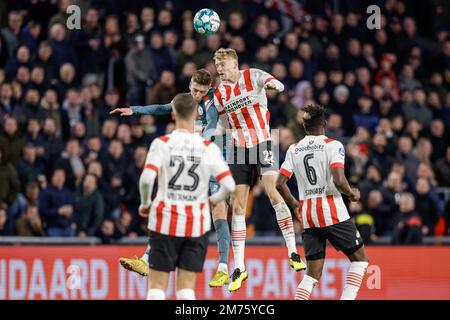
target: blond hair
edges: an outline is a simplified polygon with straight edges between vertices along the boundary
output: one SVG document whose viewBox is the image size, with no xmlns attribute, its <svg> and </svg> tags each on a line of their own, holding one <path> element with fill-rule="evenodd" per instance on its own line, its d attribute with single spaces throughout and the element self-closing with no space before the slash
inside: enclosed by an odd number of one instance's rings
<svg viewBox="0 0 450 320">
<path fill-rule="evenodd" d="M 215 61 L 220 60 L 224 60 L 228 58 L 232 58 L 236 60 L 236 61 L 238 60 L 238 56 L 235 50 L 230 48 L 219 48 L 214 54 L 214 59 Z"/>
</svg>

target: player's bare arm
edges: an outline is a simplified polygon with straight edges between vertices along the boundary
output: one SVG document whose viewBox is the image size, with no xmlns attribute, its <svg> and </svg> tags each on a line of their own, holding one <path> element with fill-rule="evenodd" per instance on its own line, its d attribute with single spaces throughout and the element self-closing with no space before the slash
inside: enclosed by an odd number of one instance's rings
<svg viewBox="0 0 450 320">
<path fill-rule="evenodd" d="M 355 188 L 351 188 L 346 177 L 345 178 L 345 173 L 343 168 L 338 167 L 333 169 L 332 170 L 333 181 L 338 190 L 342 193 L 348 196 L 350 200 L 355 202 L 360 200 L 360 194 L 359 190 Z"/>
</svg>

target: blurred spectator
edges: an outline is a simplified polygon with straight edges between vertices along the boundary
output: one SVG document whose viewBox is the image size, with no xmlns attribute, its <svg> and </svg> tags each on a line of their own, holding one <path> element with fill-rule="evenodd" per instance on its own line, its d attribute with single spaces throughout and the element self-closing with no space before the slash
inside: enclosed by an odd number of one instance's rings
<svg viewBox="0 0 450 320">
<path fill-rule="evenodd" d="M 161 75 L 160 79 L 151 89 L 148 94 L 146 104 L 162 104 L 169 103 L 176 94 L 175 79 L 174 73 L 172 71 L 164 70 Z"/>
<path fill-rule="evenodd" d="M 3 154 L 0 149 L 0 202 L 7 206 L 7 221 L 4 227 L 5 232 L 11 233 L 13 229 L 13 225 L 14 221 L 20 213 L 19 204 L 17 200 L 17 197 L 20 191 L 20 183 L 17 171 L 14 166 L 5 159 Z"/>
<path fill-rule="evenodd" d="M 81 156 L 82 155 L 79 141 L 74 138 L 70 138 L 67 143 L 65 150 L 61 155 L 61 157 L 54 163 L 54 168 L 58 168 L 63 169 L 66 174 L 65 179 L 65 185 L 69 190 L 74 191 L 78 185 L 80 185 L 86 170 L 83 162 Z"/>
<path fill-rule="evenodd" d="M 8 26 L 1 29 L 1 34 L 5 42 L 8 52 L 9 58 L 13 57 L 16 49 L 19 44 L 21 28 L 23 22 L 23 18 L 20 12 L 16 11 L 11 11 L 8 15 Z"/>
<path fill-rule="evenodd" d="M 4 125 L 4 119 L 6 115 L 12 115 L 14 110 L 17 106 L 17 104 L 13 99 L 13 90 L 11 84 L 7 82 L 3 82 L 0 86 L 0 125 Z"/>
<path fill-rule="evenodd" d="M 15 225 L 16 229 L 16 235 L 21 236 L 29 237 L 38 236 L 45 236 L 46 234 L 44 229 L 43 224 L 38 212 L 38 207 L 35 205 L 27 205 L 25 210 L 22 216 L 17 220 Z"/>
<path fill-rule="evenodd" d="M 400 211 L 399 213 L 400 217 L 396 227 L 395 233 L 393 239 L 393 244 L 405 244 L 403 245 L 422 244 L 422 222 L 419 214 L 417 213 L 415 205 L 415 200 L 413 195 L 409 193 L 405 193 L 400 196 Z"/>
<path fill-rule="evenodd" d="M 412 154 L 412 141 L 410 137 L 406 136 L 402 136 L 399 140 L 398 145 L 398 150 L 396 154 L 396 160 L 404 163 L 406 170 L 406 175 L 413 179 L 416 175 L 416 171 L 418 166 L 420 162 L 418 158 Z"/>
<path fill-rule="evenodd" d="M 96 236 L 100 238 L 103 245 L 104 244 L 109 244 L 113 243 L 116 239 L 114 221 L 108 218 L 103 221 L 100 229 L 96 234 Z"/>
<path fill-rule="evenodd" d="M 126 77 L 129 88 L 128 94 L 131 105 L 139 105 L 144 101 L 146 85 L 151 85 L 153 81 L 156 81 L 157 77 L 156 65 L 153 56 L 149 51 L 145 49 L 145 38 L 140 35 L 135 37 L 134 45 L 130 51 L 126 54 L 125 61 L 127 72 Z"/>
<path fill-rule="evenodd" d="M 132 230 L 132 222 L 133 218 L 130 212 L 125 210 L 122 210 L 119 217 L 115 222 L 115 237 L 120 238 L 124 237 L 128 237 L 131 235 L 135 235 L 135 234 Z"/>
<path fill-rule="evenodd" d="M 24 140 L 20 136 L 18 129 L 18 124 L 16 118 L 11 117 L 7 117 L 4 122 L 4 126 L 3 131 L 0 135 L 0 149 L 4 163 L 10 163 L 15 165 L 19 162 L 24 144 Z"/>
<path fill-rule="evenodd" d="M 97 178 L 91 174 L 87 174 L 84 178 L 82 185 L 78 189 L 75 195 L 75 206 L 77 213 L 77 233 L 78 237 L 94 236 L 100 227 L 104 217 L 104 201 L 97 185 Z"/>
<path fill-rule="evenodd" d="M 447 146 L 446 156 L 440 159 L 436 162 L 435 169 L 436 175 L 440 186 L 446 187 L 450 187 L 450 146 Z"/>
<path fill-rule="evenodd" d="M 74 49 L 70 42 L 65 39 L 69 38 L 67 37 L 68 31 L 64 28 L 64 24 L 59 23 L 51 24 L 49 35 L 49 43 L 52 49 L 52 62 L 57 70 L 65 63 L 69 63 L 75 66 L 77 65 L 77 57 Z"/>
<path fill-rule="evenodd" d="M 53 237 L 73 237 L 75 234 L 76 211 L 74 211 L 74 196 L 72 192 L 64 187 L 66 175 L 64 169 L 55 169 L 52 174 L 50 185 L 40 193 L 39 200 L 39 211 L 45 223 L 48 236 Z"/>
<path fill-rule="evenodd" d="M 378 167 L 374 165 L 370 165 L 367 170 L 367 177 L 360 182 L 359 184 L 359 188 L 361 193 L 361 198 L 365 199 L 371 191 L 376 189 L 380 189 L 382 181 L 382 175 L 379 168 Z"/>
<path fill-rule="evenodd" d="M 175 56 L 164 43 L 162 33 L 155 31 L 151 35 L 150 40 L 149 49 L 156 72 L 158 76 L 162 76 L 161 75 L 164 70 L 176 71 L 175 70 L 176 57 Z"/>
<path fill-rule="evenodd" d="M 8 225 L 8 219 L 6 211 L 6 206 L 2 203 L 0 201 L 0 236 L 7 236 L 12 234 Z"/>
<path fill-rule="evenodd" d="M 38 158 L 36 153 L 36 149 L 32 144 L 27 144 L 23 150 L 23 158 L 18 162 L 17 168 L 22 192 L 25 192 L 25 187 L 31 182 L 37 182 L 38 176 L 46 173 L 45 163 L 42 158 Z"/>
<path fill-rule="evenodd" d="M 434 228 L 439 218 L 439 209 L 436 203 L 436 199 L 433 199 L 430 195 L 430 184 L 427 179 L 423 178 L 418 178 L 416 185 L 416 208 L 421 218 L 423 224 L 422 231 L 423 235 L 434 235 Z"/>
</svg>

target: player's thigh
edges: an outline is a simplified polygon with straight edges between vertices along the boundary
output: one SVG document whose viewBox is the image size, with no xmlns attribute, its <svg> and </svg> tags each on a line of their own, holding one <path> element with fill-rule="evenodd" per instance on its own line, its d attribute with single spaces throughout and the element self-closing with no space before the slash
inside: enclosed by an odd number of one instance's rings
<svg viewBox="0 0 450 320">
<path fill-rule="evenodd" d="M 265 190 L 272 204 L 276 204 L 282 201 L 283 201 L 283 199 L 276 188 L 276 181 L 278 174 L 278 172 L 271 170 L 273 171 L 268 171 L 263 173 L 261 177 Z"/>
<path fill-rule="evenodd" d="M 245 184 L 237 184 L 235 190 L 231 195 L 232 203 L 233 213 L 245 213 L 250 186 Z"/>
<path fill-rule="evenodd" d="M 175 237 L 171 237 L 157 232 L 149 231 L 149 240 L 150 250 L 148 254 L 149 258 L 149 266 L 150 270 L 170 273 L 170 272 L 175 270 L 176 264 L 179 257 L 176 246 L 177 245 Z"/>
<path fill-rule="evenodd" d="M 176 266 L 181 269 L 192 272 L 202 272 L 206 256 L 208 244 L 207 236 L 204 235 L 200 237 L 184 238 L 180 238 L 178 246 L 178 250 L 179 258 L 178 262 Z"/>
<path fill-rule="evenodd" d="M 325 235 L 329 242 L 334 246 L 336 250 L 341 251 L 346 255 L 349 256 L 356 252 L 363 247 L 363 241 L 358 230 L 357 230 L 356 226 L 352 220 L 348 219 L 348 220 L 324 228 Z"/>
<path fill-rule="evenodd" d="M 176 287 L 177 291 L 183 289 L 195 289 L 196 273 L 191 271 L 185 270 L 181 268 L 178 268 L 177 273 L 177 280 Z"/>
<path fill-rule="evenodd" d="M 213 208 L 212 212 L 213 220 L 215 221 L 219 219 L 227 219 L 228 210 L 228 207 L 225 201 L 221 201 Z"/>
<path fill-rule="evenodd" d="M 325 258 L 326 250 L 326 239 L 322 233 L 321 228 L 308 228 L 303 232 L 302 236 L 305 255 L 306 260 L 309 261 L 319 260 Z"/>
<path fill-rule="evenodd" d="M 261 143 L 256 147 L 258 155 L 257 164 L 256 168 L 260 176 L 269 175 L 277 175 L 279 167 L 277 151 L 276 153 L 272 146 L 272 141 L 266 141 Z"/>
<path fill-rule="evenodd" d="M 151 269 L 149 270 L 148 281 L 148 288 L 151 289 L 159 289 L 164 291 L 167 289 L 169 277 L 169 272 L 159 271 Z"/>
</svg>

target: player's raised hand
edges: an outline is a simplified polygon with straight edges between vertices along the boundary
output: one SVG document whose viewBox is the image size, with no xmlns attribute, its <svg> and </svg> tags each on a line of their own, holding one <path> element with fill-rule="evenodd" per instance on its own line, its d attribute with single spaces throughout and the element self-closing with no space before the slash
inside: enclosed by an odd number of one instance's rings
<svg viewBox="0 0 450 320">
<path fill-rule="evenodd" d="M 352 193 L 349 197 L 350 201 L 351 201 L 355 202 L 360 201 L 360 191 L 357 189 L 356 188 L 352 188 Z"/>
<path fill-rule="evenodd" d="M 117 114 L 117 113 L 121 116 L 129 116 L 133 115 L 133 110 L 130 108 L 115 108 L 114 110 L 110 111 L 110 114 Z"/>
<path fill-rule="evenodd" d="M 149 215 L 150 207 L 146 207 L 142 205 L 140 205 L 138 209 L 138 214 L 142 217 L 148 217 Z"/>
</svg>

